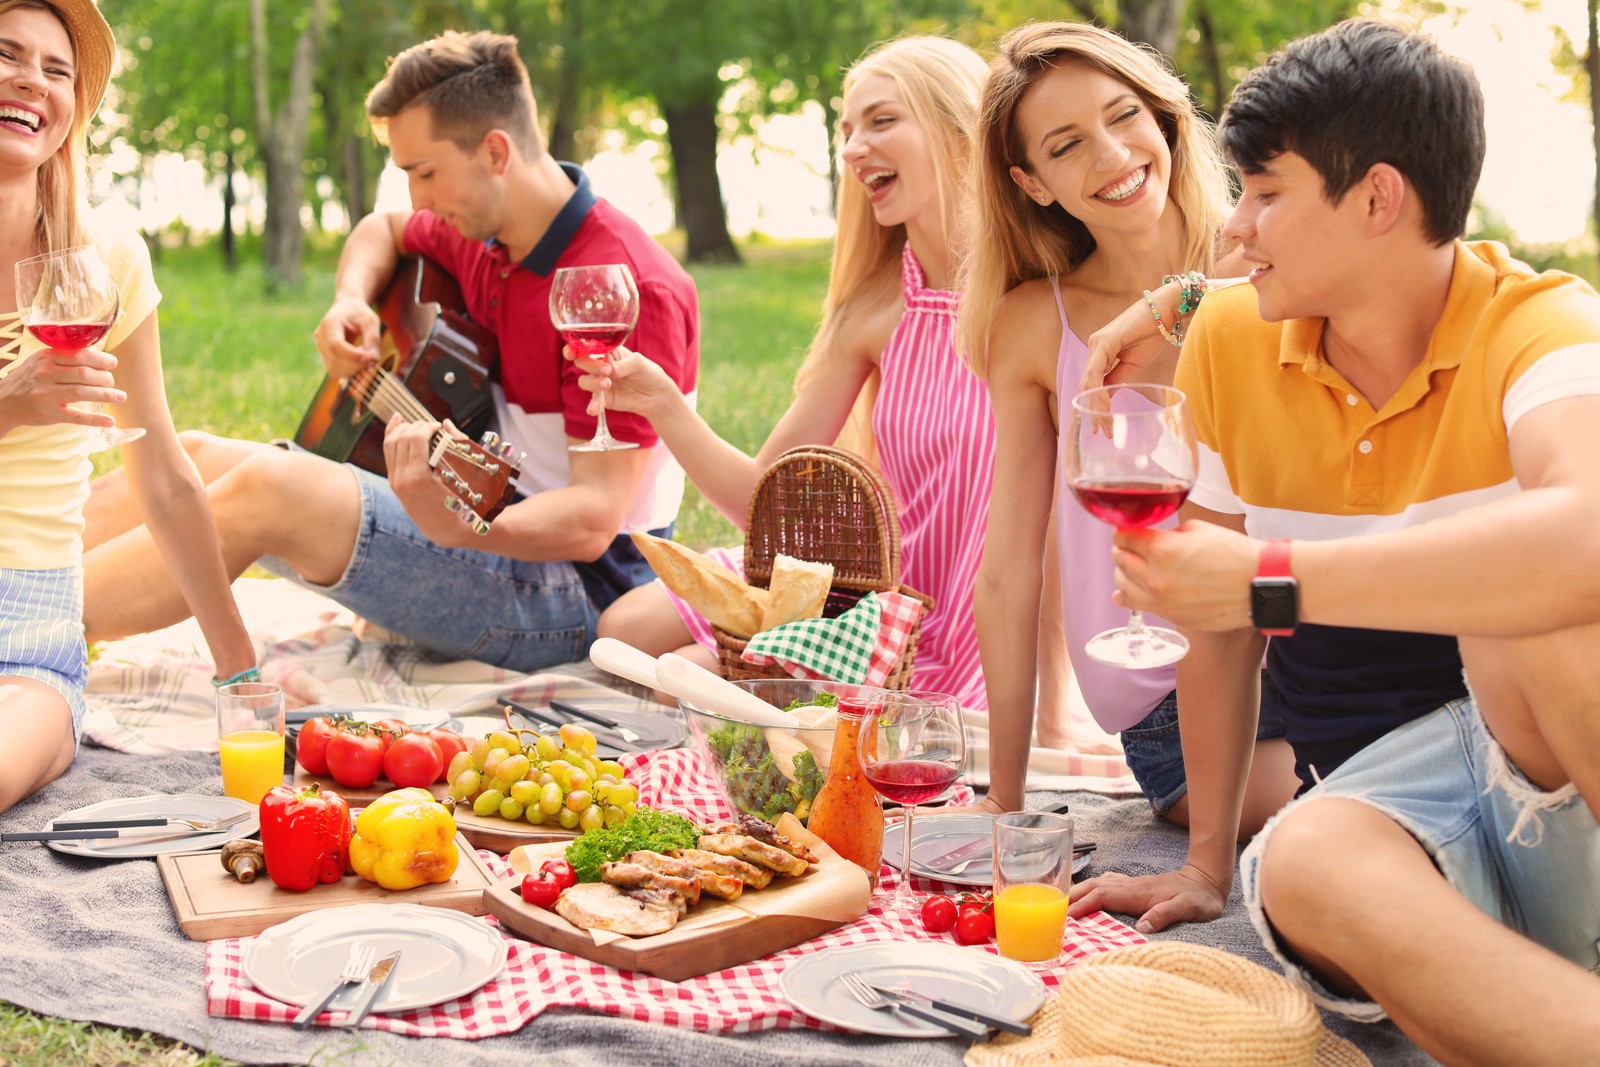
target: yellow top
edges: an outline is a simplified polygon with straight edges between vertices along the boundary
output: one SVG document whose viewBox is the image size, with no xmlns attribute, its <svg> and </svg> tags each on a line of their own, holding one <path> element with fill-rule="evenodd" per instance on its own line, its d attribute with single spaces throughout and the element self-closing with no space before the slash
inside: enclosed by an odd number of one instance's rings
<svg viewBox="0 0 1600 1067">
<path fill-rule="evenodd" d="M 87 428 L 76 425 L 21 426 L 0 438 L 0 569 L 52 569 L 76 566 L 81 559 L 82 509 L 87 496 L 90 471 Z M 100 347 L 112 353 L 150 315 L 160 301 L 147 249 L 137 231 L 104 211 L 91 214 L 88 228 L 119 287 L 120 315 Z M 44 346 L 25 331 L 16 311 L 0 313 L 0 378 Z"/>
</svg>

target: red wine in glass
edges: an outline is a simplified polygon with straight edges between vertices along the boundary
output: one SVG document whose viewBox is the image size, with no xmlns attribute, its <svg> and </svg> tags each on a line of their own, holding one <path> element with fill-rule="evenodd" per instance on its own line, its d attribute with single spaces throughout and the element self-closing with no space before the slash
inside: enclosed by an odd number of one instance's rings
<svg viewBox="0 0 1600 1067">
<path fill-rule="evenodd" d="M 639 314 L 639 295 L 631 270 L 626 264 L 593 264 L 557 269 L 553 280 L 549 299 L 551 320 L 558 332 L 579 355 L 594 359 L 606 359 L 634 328 Z M 634 448 L 637 443 L 618 440 L 610 434 L 605 417 L 605 392 L 594 394 L 599 405 L 596 432 L 590 441 L 569 446 L 569 451 L 605 451 Z"/>
<path fill-rule="evenodd" d="M 865 772 L 867 779 L 883 797 L 904 806 L 921 804 L 938 796 L 951 786 L 959 775 L 960 768 L 941 761 L 914 759 L 881 761 Z"/>
<path fill-rule="evenodd" d="M 1189 486 L 1170 480 L 1145 481 L 1128 479 L 1099 482 L 1089 480 L 1074 482 L 1071 487 L 1082 506 L 1098 519 L 1121 529 L 1143 528 L 1159 523 L 1175 513 L 1189 495 Z"/>
<path fill-rule="evenodd" d="M 1074 399 L 1063 448 L 1063 473 L 1077 500 L 1092 516 L 1123 531 L 1151 527 L 1175 514 L 1190 492 L 1197 471 L 1197 447 L 1184 393 L 1171 387 L 1139 383 L 1127 383 L 1086 390 Z M 1127 625 L 1100 632 L 1088 641 L 1084 650 L 1096 661 L 1111 666 L 1133 669 L 1162 667 L 1180 660 L 1188 649 L 1188 641 L 1174 629 L 1148 626 L 1138 611 L 1131 611 Z"/>
<path fill-rule="evenodd" d="M 621 344 L 633 327 L 628 323 L 564 323 L 557 326 L 558 331 L 569 346 L 581 355 L 593 358 L 599 358 L 608 355 Z"/>
<path fill-rule="evenodd" d="M 37 339 L 50 348 L 65 351 L 76 351 L 96 345 L 109 331 L 111 323 L 40 323 L 30 322 L 27 328 Z"/>
</svg>

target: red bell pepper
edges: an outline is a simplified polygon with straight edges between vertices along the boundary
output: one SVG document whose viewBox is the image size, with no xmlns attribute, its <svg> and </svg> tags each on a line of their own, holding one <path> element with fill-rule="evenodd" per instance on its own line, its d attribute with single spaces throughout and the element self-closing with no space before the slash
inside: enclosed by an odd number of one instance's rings
<svg viewBox="0 0 1600 1067">
<path fill-rule="evenodd" d="M 267 872 L 274 884 L 288 890 L 305 891 L 320 883 L 333 883 L 343 877 L 347 867 L 352 828 L 349 806 L 337 793 L 321 790 L 317 783 L 303 789 L 282 785 L 270 789 L 260 804 L 260 831 Z"/>
</svg>

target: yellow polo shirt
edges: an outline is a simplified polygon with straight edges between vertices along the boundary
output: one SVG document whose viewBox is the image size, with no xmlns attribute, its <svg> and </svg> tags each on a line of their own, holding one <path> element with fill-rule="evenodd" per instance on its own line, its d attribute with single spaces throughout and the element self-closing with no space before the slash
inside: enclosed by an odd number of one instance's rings
<svg viewBox="0 0 1600 1067">
<path fill-rule="evenodd" d="M 50 569 L 76 566 L 81 558 L 82 511 L 91 470 L 85 428 L 59 425 L 20 427 L 0 437 L 0 569 Z M 93 212 L 87 226 L 119 286 L 120 316 L 100 347 L 112 353 L 149 316 L 160 300 L 145 242 L 133 228 L 105 212 Z M 23 329 L 16 312 L 0 313 L 0 378 L 44 347 Z"/>
</svg>

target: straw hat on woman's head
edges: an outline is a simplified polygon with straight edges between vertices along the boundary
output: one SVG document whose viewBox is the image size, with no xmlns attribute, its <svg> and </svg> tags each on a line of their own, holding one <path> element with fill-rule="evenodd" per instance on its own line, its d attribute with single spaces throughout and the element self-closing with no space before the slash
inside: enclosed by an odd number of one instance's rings
<svg viewBox="0 0 1600 1067">
<path fill-rule="evenodd" d="M 25 0 L 24 4 L 6 6 L 34 6 L 47 8 L 55 12 L 66 26 L 73 40 L 75 49 L 74 65 L 81 92 L 81 99 L 86 121 L 98 110 L 109 83 L 116 55 L 116 42 L 110 27 L 93 0 Z"/>
<path fill-rule="evenodd" d="M 1048 1001 L 1033 1020 L 1033 1034 L 1025 1039 L 1006 1035 L 970 1049 L 965 1059 L 971 1067 L 1371 1067 L 1367 1058 L 1352 1045 L 1327 1031 L 1305 991 L 1287 979 L 1251 962 L 1216 949 L 1175 942 L 1159 942 L 1103 953 L 1073 967 L 1061 982 L 1059 993 Z"/>
</svg>

